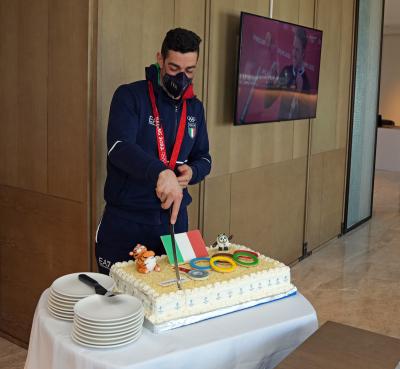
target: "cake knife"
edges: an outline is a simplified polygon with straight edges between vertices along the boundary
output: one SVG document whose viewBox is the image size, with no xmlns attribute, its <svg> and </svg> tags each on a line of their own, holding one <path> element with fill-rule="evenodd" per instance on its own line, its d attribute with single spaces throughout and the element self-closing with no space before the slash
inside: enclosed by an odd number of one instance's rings
<svg viewBox="0 0 400 369">
<path fill-rule="evenodd" d="M 175 238 L 174 223 L 173 225 L 170 221 L 170 231 L 172 246 L 174 262 L 175 267 L 176 279 L 177 286 L 180 291 L 182 289 L 181 285 L 181 281 L 179 269 L 178 264 L 176 247 Z M 172 206 L 170 209 L 170 217 L 172 214 Z"/>
<path fill-rule="evenodd" d="M 101 285 L 94 279 L 85 274 L 82 273 L 78 275 L 79 280 L 86 284 L 87 285 L 95 289 L 96 294 L 105 295 L 103 296 L 111 297 L 116 295 L 113 292 L 109 291 L 104 287 Z"/>
</svg>

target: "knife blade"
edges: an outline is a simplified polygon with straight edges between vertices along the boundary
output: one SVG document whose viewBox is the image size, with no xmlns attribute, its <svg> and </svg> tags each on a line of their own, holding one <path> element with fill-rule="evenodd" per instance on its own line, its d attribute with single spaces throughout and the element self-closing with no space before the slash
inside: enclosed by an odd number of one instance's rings
<svg viewBox="0 0 400 369">
<path fill-rule="evenodd" d="M 175 269 L 176 279 L 177 286 L 179 290 L 182 290 L 181 284 L 181 280 L 178 263 L 177 256 L 176 245 L 175 241 L 175 237 L 174 224 L 173 225 L 170 221 L 170 231 L 172 246 Z M 170 216 L 171 218 L 172 211 L 172 207 L 171 205 L 170 212 Z"/>
<path fill-rule="evenodd" d="M 100 284 L 94 279 L 87 275 L 82 273 L 78 275 L 79 280 L 91 287 L 95 289 L 96 294 L 104 295 L 110 297 L 114 296 L 115 295 Z"/>
</svg>

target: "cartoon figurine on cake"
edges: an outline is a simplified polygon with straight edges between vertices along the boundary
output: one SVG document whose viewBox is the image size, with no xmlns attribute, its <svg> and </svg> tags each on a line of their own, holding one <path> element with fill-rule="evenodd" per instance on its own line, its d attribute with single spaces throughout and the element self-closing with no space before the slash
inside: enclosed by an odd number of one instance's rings
<svg viewBox="0 0 400 369">
<path fill-rule="evenodd" d="M 133 250 L 128 254 L 135 259 L 136 263 L 136 268 L 138 272 L 144 274 L 149 273 L 153 271 L 160 272 L 160 266 L 157 264 L 155 254 L 152 250 L 147 250 L 147 247 L 141 244 L 137 244 Z"/>
<path fill-rule="evenodd" d="M 216 241 L 219 251 L 226 251 L 229 249 L 230 243 L 230 241 L 229 243 L 231 237 L 229 237 L 224 233 L 220 233 L 222 234 L 218 234 Z"/>
</svg>

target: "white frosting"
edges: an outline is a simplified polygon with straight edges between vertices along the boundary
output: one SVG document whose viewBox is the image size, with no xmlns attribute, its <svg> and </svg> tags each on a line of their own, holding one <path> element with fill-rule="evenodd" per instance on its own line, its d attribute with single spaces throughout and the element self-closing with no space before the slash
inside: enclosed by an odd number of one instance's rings
<svg viewBox="0 0 400 369">
<path fill-rule="evenodd" d="M 290 268 L 279 262 L 264 256 L 260 255 L 260 264 L 269 266 L 264 268 L 254 268 L 254 272 L 250 274 L 248 268 L 241 268 L 244 273 L 236 273 L 236 277 L 210 283 L 206 281 L 197 287 L 195 282 L 193 288 L 185 288 L 186 282 L 183 286 L 183 290 L 175 290 L 165 293 L 156 285 L 151 286 L 148 280 L 139 278 L 135 271 L 134 261 L 116 263 L 112 266 L 110 274 L 116 283 L 116 288 L 120 291 L 138 297 L 143 303 L 146 318 L 154 324 L 203 313 L 246 302 L 284 293 L 294 288 L 290 281 Z M 234 249 L 250 249 L 244 246 L 232 245 Z M 163 255 L 157 262 L 162 262 L 167 256 Z"/>
</svg>

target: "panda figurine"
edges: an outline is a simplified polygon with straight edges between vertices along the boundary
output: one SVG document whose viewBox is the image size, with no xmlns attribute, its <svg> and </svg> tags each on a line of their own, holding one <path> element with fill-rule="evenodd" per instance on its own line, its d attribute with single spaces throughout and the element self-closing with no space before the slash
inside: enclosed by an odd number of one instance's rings
<svg viewBox="0 0 400 369">
<path fill-rule="evenodd" d="M 230 241 L 229 243 L 230 238 L 224 233 L 220 233 L 222 234 L 218 234 L 216 241 L 219 251 L 227 251 L 230 245 Z"/>
</svg>

